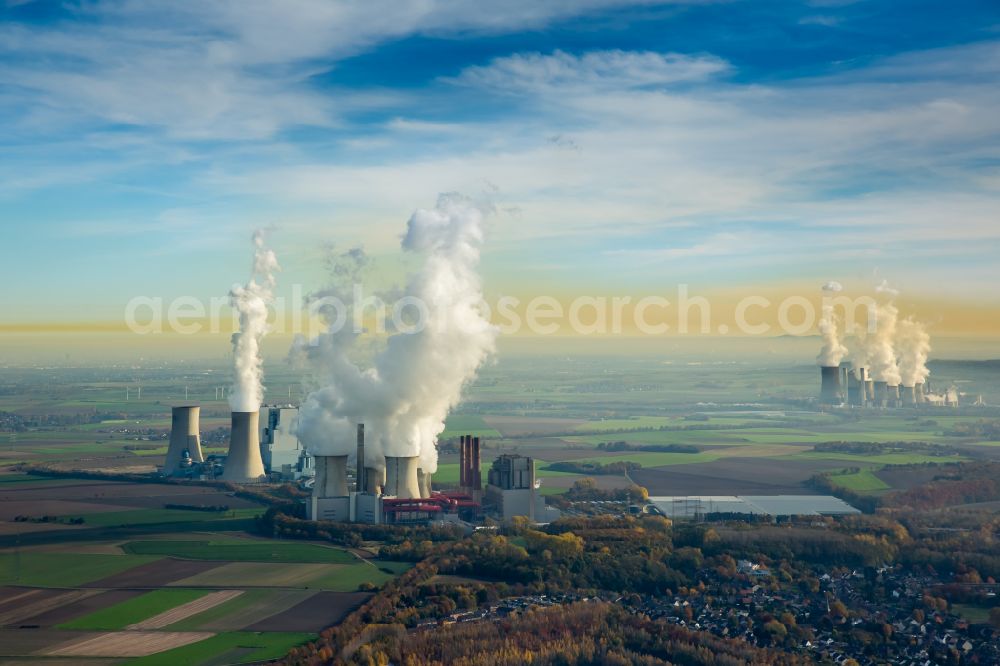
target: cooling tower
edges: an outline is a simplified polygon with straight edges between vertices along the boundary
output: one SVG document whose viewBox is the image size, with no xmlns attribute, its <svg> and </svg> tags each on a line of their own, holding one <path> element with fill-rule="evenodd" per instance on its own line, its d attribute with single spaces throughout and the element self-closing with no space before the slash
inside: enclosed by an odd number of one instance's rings
<svg viewBox="0 0 1000 666">
<path fill-rule="evenodd" d="M 204 458 L 201 451 L 199 426 L 200 406 L 177 406 L 172 408 L 172 422 L 169 443 L 163 470 L 165 475 L 172 475 L 179 471 L 184 451 L 187 450 L 192 462 L 203 462 Z"/>
<path fill-rule="evenodd" d="M 366 492 L 376 495 L 381 494 L 385 484 L 385 470 L 373 467 L 365 467 L 364 469 L 366 478 L 365 485 Z"/>
<path fill-rule="evenodd" d="M 420 492 L 420 496 L 423 498 L 429 498 L 431 495 L 431 474 L 418 468 L 418 485 Z"/>
<path fill-rule="evenodd" d="M 866 402 L 870 405 L 874 405 L 875 397 L 874 383 L 872 379 L 868 378 L 865 382 L 866 396 Z"/>
<path fill-rule="evenodd" d="M 866 393 L 865 384 L 863 380 L 864 370 L 862 367 L 857 373 L 853 372 L 848 375 L 848 383 L 849 389 L 848 391 L 849 403 L 854 406 L 863 406 L 866 402 Z"/>
<path fill-rule="evenodd" d="M 925 402 L 924 387 L 923 383 L 918 382 L 914 386 L 914 391 L 915 401 L 917 405 L 921 404 Z"/>
<path fill-rule="evenodd" d="M 821 366 L 821 385 L 820 402 L 829 405 L 839 404 L 843 402 L 843 392 L 840 379 L 841 375 L 839 366 Z"/>
<path fill-rule="evenodd" d="M 888 384 L 884 381 L 876 381 L 874 384 L 874 389 L 875 397 L 874 402 L 876 407 L 887 407 L 889 398 Z"/>
<path fill-rule="evenodd" d="M 383 494 L 403 499 L 420 498 L 421 494 L 418 474 L 419 456 L 407 457 L 396 457 L 386 456 L 386 479 Z"/>
<path fill-rule="evenodd" d="M 916 388 L 912 386 L 911 387 L 903 386 L 901 389 L 901 406 L 912 407 L 916 405 Z"/>
<path fill-rule="evenodd" d="M 313 495 L 318 498 L 348 497 L 347 472 L 348 455 L 339 456 L 315 456 L 315 466 L 316 472 L 313 490 Z"/>
<path fill-rule="evenodd" d="M 224 471 L 221 480 L 237 483 L 258 482 L 264 477 L 264 470 L 260 453 L 259 440 L 259 412 L 231 412 L 231 439 Z"/>
<path fill-rule="evenodd" d="M 887 388 L 887 396 L 888 406 L 893 407 L 898 407 L 900 403 L 900 389 L 899 385 L 889 385 Z"/>
</svg>

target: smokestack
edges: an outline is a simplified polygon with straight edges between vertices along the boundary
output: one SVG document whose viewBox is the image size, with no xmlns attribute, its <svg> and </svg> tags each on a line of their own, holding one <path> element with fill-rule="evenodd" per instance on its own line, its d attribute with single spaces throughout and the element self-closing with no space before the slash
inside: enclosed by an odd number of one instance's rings
<svg viewBox="0 0 1000 666">
<path fill-rule="evenodd" d="M 874 381 L 875 402 L 875 406 L 883 408 L 888 407 L 888 384 L 884 381 Z"/>
<path fill-rule="evenodd" d="M 163 470 L 166 475 L 175 474 L 180 468 L 180 463 L 183 458 L 183 452 L 187 450 L 192 462 L 204 462 L 200 444 L 200 428 L 199 424 L 200 406 L 177 406 L 172 408 L 172 422 L 169 443 Z"/>
<path fill-rule="evenodd" d="M 259 438 L 259 411 L 241 412 L 234 411 L 231 415 L 231 439 L 225 468 L 221 478 L 225 481 L 237 483 L 259 482 L 265 474 L 260 453 Z"/>
<path fill-rule="evenodd" d="M 337 456 L 315 456 L 316 472 L 313 490 L 313 496 L 319 498 L 343 497 L 348 495 L 347 472 L 348 455 L 341 455 Z"/>
<path fill-rule="evenodd" d="M 839 366 L 821 366 L 821 385 L 820 402 L 824 404 L 831 405 L 841 404 L 843 401 L 843 393 L 840 381 L 840 370 Z"/>
<path fill-rule="evenodd" d="M 471 483 L 473 490 L 482 490 L 481 475 L 480 441 L 478 436 L 470 439 L 472 439 L 471 472 Z"/>
<path fill-rule="evenodd" d="M 460 435 L 460 448 L 459 452 L 460 456 L 459 467 L 460 465 L 459 472 L 460 478 L 459 482 L 460 488 L 466 488 L 469 486 L 467 478 L 468 462 L 468 455 L 466 435 Z"/>
<path fill-rule="evenodd" d="M 403 457 L 386 456 L 386 480 L 383 494 L 403 499 L 421 498 L 418 475 L 419 456 Z"/>
<path fill-rule="evenodd" d="M 418 467 L 418 485 L 420 492 L 420 496 L 423 498 L 429 498 L 431 495 L 431 474 Z"/>
<path fill-rule="evenodd" d="M 385 484 L 385 470 L 373 467 L 365 467 L 364 470 L 366 479 L 365 482 L 366 492 L 377 495 L 381 494 Z"/>
<path fill-rule="evenodd" d="M 357 447 L 356 470 L 356 488 L 357 492 L 367 492 L 367 484 L 365 462 L 365 447 L 364 424 L 360 422 L 357 426 Z"/>
<path fill-rule="evenodd" d="M 911 407 L 915 407 L 917 402 L 916 397 L 916 390 L 915 386 L 902 386 L 901 401 L 902 406 Z"/>
</svg>

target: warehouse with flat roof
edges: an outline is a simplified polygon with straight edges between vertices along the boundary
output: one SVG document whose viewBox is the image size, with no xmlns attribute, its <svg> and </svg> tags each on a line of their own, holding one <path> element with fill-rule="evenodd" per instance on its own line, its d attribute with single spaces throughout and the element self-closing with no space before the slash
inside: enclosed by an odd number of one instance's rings
<svg viewBox="0 0 1000 666">
<path fill-rule="evenodd" d="M 697 518 L 712 514 L 740 514 L 775 517 L 808 516 L 828 516 L 851 515 L 862 513 L 846 502 L 836 497 L 825 495 L 744 495 L 742 496 L 668 496 L 650 497 L 649 501 L 662 515 L 672 518 Z"/>
</svg>

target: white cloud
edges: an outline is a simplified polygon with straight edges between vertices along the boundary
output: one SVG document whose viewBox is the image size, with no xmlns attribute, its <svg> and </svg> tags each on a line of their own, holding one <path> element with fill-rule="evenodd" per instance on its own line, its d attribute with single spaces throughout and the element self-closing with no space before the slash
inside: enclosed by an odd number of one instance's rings
<svg viewBox="0 0 1000 666">
<path fill-rule="evenodd" d="M 544 93 L 553 89 L 573 89 L 597 92 L 606 89 L 621 90 L 631 88 L 650 87 L 705 80 L 728 70 L 729 66 L 725 61 L 714 56 L 696 56 L 612 50 L 588 52 L 578 56 L 559 51 L 546 55 L 538 53 L 517 54 L 493 60 L 489 65 L 466 68 L 458 77 L 446 80 L 457 84 L 490 89 L 501 92 L 523 92 Z"/>
</svg>

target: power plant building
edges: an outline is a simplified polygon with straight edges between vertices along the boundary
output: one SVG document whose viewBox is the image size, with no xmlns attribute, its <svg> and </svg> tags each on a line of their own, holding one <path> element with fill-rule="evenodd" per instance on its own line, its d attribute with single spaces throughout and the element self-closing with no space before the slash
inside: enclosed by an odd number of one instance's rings
<svg viewBox="0 0 1000 666">
<path fill-rule="evenodd" d="M 485 494 L 485 504 L 499 517 L 505 521 L 509 521 L 518 516 L 526 517 L 535 522 L 549 522 L 558 517 L 559 512 L 545 504 L 544 496 L 538 493 L 535 479 L 534 462 L 530 457 L 513 454 L 505 454 L 495 459 L 488 473 Z"/>
<path fill-rule="evenodd" d="M 296 434 L 298 422 L 298 408 L 290 405 L 285 406 L 263 406 L 260 411 L 260 449 L 262 462 L 266 471 L 272 474 L 279 474 L 286 479 L 295 479 L 314 474 L 312 458 L 305 450 Z"/>
</svg>

